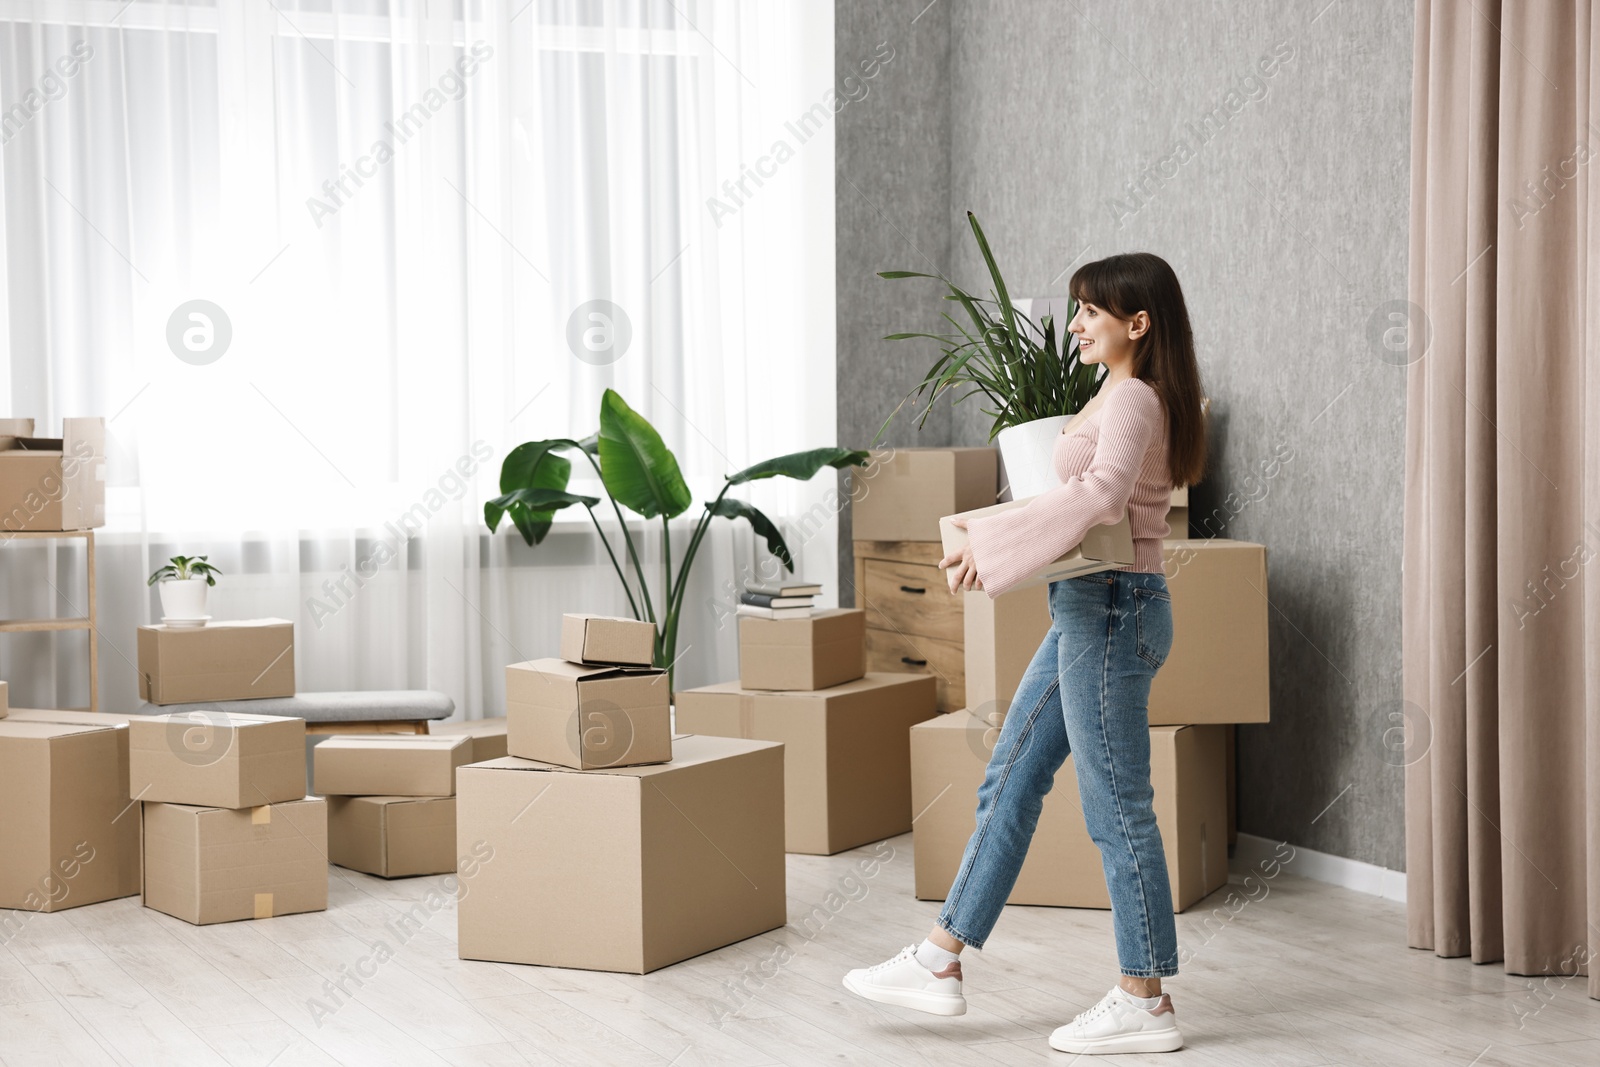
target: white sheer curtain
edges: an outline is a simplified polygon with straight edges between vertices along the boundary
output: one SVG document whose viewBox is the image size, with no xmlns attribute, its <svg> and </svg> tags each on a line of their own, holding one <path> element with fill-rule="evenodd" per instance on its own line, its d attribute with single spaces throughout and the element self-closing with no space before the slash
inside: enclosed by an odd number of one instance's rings
<svg viewBox="0 0 1600 1067">
<path fill-rule="evenodd" d="M 215 3 L 0 0 L 0 123 L 4 208 L 0 224 L 0 415 L 36 417 L 43 433 L 70 414 L 108 417 L 108 523 L 98 541 L 102 708 L 135 706 L 134 627 L 161 614 L 143 579 L 169 554 L 205 552 L 226 572 L 210 603 L 214 618 L 294 618 L 301 690 L 423 687 L 447 691 L 470 716 L 499 713 L 505 663 L 553 654 L 561 612 L 628 613 L 627 601 L 588 517 L 569 508 L 544 543 L 530 550 L 507 528 L 490 538 L 481 515 L 507 451 L 523 440 L 591 434 L 608 386 L 654 423 L 678 457 L 698 501 L 672 528 L 675 558 L 725 474 L 770 456 L 834 443 L 832 131 L 798 142 L 787 122 L 825 112 L 833 79 L 831 5 L 673 0 L 225 0 Z M 748 527 L 717 519 L 698 556 L 679 641 L 678 687 L 730 678 L 737 667 L 727 582 L 772 563 Z M 833 475 L 757 482 L 747 496 L 787 531 L 799 572 L 836 596 Z M 4 637 L 0 665 L 18 703 L 85 704 L 80 637 Z M 0 613 L 73 612 L 75 550 L 13 542 L 0 551 Z M 660 521 L 628 517 L 659 604 Z M 574 489 L 601 494 L 586 463 L 574 461 Z M 621 535 L 607 506 L 602 523 L 621 557 Z M 791 144 L 780 165 L 769 159 L 779 139 Z"/>
</svg>

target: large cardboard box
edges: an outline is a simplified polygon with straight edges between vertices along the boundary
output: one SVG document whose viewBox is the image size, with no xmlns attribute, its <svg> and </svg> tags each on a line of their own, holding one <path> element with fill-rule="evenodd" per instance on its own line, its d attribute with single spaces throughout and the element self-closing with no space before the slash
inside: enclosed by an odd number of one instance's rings
<svg viewBox="0 0 1600 1067">
<path fill-rule="evenodd" d="M 243 810 L 167 803 L 142 803 L 143 905 L 197 925 L 270 917 L 326 910 L 328 893 L 327 806 L 323 799 L 315 797 Z"/>
<path fill-rule="evenodd" d="M 1080 543 L 1017 584 L 1015 589 L 1047 584 L 1052 581 L 1108 569 L 1114 564 L 1133 564 L 1134 550 L 1130 526 L 1125 513 L 1116 523 L 1095 525 L 1088 530 Z M 1035 498 L 1030 497 L 940 518 L 939 525 L 943 550 L 946 557 L 956 554 L 968 544 L 968 532 L 953 525 L 950 520 L 956 518 L 980 518 L 1024 506 Z M 947 583 L 954 581 L 954 568 L 946 570 Z"/>
<path fill-rule="evenodd" d="M 472 747 L 470 762 L 480 762 L 503 757 L 509 754 L 506 746 L 507 718 L 497 718 L 470 720 L 459 722 L 430 722 L 429 733 L 436 736 L 465 736 L 471 739 Z"/>
<path fill-rule="evenodd" d="M 852 538 L 859 540 L 884 541 L 939 541 L 940 517 L 990 505 L 996 500 L 998 489 L 998 453 L 993 447 L 965 447 L 961 448 L 909 448 L 873 450 L 867 467 L 852 469 Z"/>
<path fill-rule="evenodd" d="M 511 757 L 465 767 L 459 773 L 457 840 L 481 861 L 469 877 L 464 866 L 458 892 L 459 954 L 462 958 L 642 974 L 780 927 L 787 922 L 786 873 L 782 839 L 784 812 L 784 757 L 779 745 L 728 738 L 678 736 L 672 763 L 582 771 Z"/>
<path fill-rule="evenodd" d="M 105 422 L 104 418 L 64 418 L 61 438 L 34 437 L 32 419 L 10 420 L 0 430 L 26 432 L 0 434 L 0 526 L 9 531 L 73 531 L 104 526 L 105 456 Z"/>
<path fill-rule="evenodd" d="M 139 800 L 240 809 L 298 800 L 306 795 L 305 750 L 305 720 L 214 711 L 188 711 L 156 716 L 137 716 L 130 718 L 130 798 Z"/>
<path fill-rule="evenodd" d="M 1223 725 L 1153 727 L 1151 731 L 1151 777 L 1157 821 L 1163 841 L 1175 911 L 1180 912 L 1227 883 L 1228 872 Z M 914 829 L 915 896 L 928 900 L 945 900 L 976 822 L 976 795 L 1000 729 L 998 716 L 986 722 L 963 710 L 912 727 L 913 803 L 919 813 Z M 1058 772 L 1008 904 L 1110 908 L 1101 855 L 1087 834 L 1072 757 Z"/>
<path fill-rule="evenodd" d="M 746 689 L 771 690 L 817 690 L 858 679 L 865 675 L 865 611 L 861 609 L 828 609 L 804 618 L 770 619 L 746 616 L 739 617 L 739 661 L 740 683 Z"/>
<path fill-rule="evenodd" d="M 573 662 L 589 664 L 653 666 L 656 624 L 635 619 L 576 613 L 563 615 L 559 650 L 560 658 Z"/>
<path fill-rule="evenodd" d="M 507 745 L 510 755 L 581 769 L 608 768 L 668 761 L 672 758 L 670 696 L 666 670 L 583 665 L 549 657 L 506 667 Z"/>
<path fill-rule="evenodd" d="M 295 688 L 292 622 L 279 619 L 214 622 L 200 628 L 172 628 L 162 625 L 138 627 L 139 697 L 156 705 L 294 696 Z"/>
<path fill-rule="evenodd" d="M 128 730 L 112 716 L 74 721 L 81 713 L 20 709 L 0 724 L 0 908 L 51 912 L 138 894 L 139 888 L 138 807 L 128 799 Z M 0 914 L 0 944 L 19 928 L 19 917 Z"/>
<path fill-rule="evenodd" d="M 913 822 L 909 738 L 912 725 L 936 716 L 935 680 L 929 675 L 871 672 L 861 679 L 823 690 L 795 692 L 746 691 L 734 681 L 676 693 L 676 727 L 682 732 L 783 742 L 785 769 L 785 850 L 798 853 L 831 854 L 909 831 Z"/>
<path fill-rule="evenodd" d="M 963 590 L 964 651 L 967 707 L 982 719 L 993 713 L 1006 714 L 1024 674 L 1052 625 L 1048 585 L 1036 585 L 1009 591 L 994 599 L 984 590 Z"/>
<path fill-rule="evenodd" d="M 457 802 L 454 797 L 364 796 L 337 796 L 328 798 L 328 858 L 332 864 L 386 878 L 406 877 L 454 872 L 457 868 L 456 849 Z"/>
<path fill-rule="evenodd" d="M 1151 725 L 1266 722 L 1270 712 L 1266 551 L 1260 544 L 1221 539 L 1180 539 L 1163 543 L 1164 570 L 1172 600 L 1174 638 L 1171 651 L 1153 681 L 1148 707 Z M 967 705 L 974 713 L 1006 712 L 1027 667 L 1051 625 L 1047 584 L 1011 590 L 997 599 L 980 590 L 964 591 L 965 663 Z"/>
<path fill-rule="evenodd" d="M 315 747 L 313 793 L 324 796 L 379 796 L 442 797 L 455 795 L 455 769 L 471 761 L 472 741 L 466 736 L 450 737 L 392 734 L 388 735 L 337 735 L 322 741 Z"/>
<path fill-rule="evenodd" d="M 1151 724 L 1268 722 L 1270 717 L 1269 620 L 1266 547 L 1258 544 L 1228 539 L 1183 539 L 1163 543 L 1164 570 L 1172 600 L 1174 639 L 1170 653 L 1154 679 L 1148 703 Z"/>
</svg>

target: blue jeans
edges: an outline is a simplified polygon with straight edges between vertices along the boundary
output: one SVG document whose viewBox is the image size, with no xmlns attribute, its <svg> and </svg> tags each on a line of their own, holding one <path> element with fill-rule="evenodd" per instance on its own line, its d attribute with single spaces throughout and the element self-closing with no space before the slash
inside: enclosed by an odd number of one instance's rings
<svg viewBox="0 0 1600 1067">
<path fill-rule="evenodd" d="M 1048 601 L 1053 624 L 1022 678 L 991 755 L 978 796 L 976 825 L 938 920 L 939 926 L 962 943 L 981 949 L 1013 888 L 1056 773 L 1072 753 L 1088 834 L 1099 848 L 1111 902 L 1116 945 L 1122 974 L 1139 977 L 1165 977 L 1177 974 L 1177 945 L 1173 903 L 1164 851 L 1153 808 L 1147 700 L 1152 680 L 1172 648 L 1173 626 L 1170 595 L 1162 573 L 1105 571 L 1050 583 Z"/>
</svg>

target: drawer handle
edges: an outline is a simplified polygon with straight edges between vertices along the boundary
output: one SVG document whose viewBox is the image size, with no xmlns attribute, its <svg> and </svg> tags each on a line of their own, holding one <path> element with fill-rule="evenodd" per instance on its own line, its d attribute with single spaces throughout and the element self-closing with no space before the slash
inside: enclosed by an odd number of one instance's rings
<svg viewBox="0 0 1600 1067">
<path fill-rule="evenodd" d="M 910 657 L 903 656 L 901 658 L 901 662 L 909 665 L 918 666 L 927 666 L 927 660 L 923 659 L 914 659 Z"/>
<path fill-rule="evenodd" d="M 903 592 L 916 594 L 920 595 L 925 594 L 926 590 L 925 588 L 910 587 L 902 584 L 899 589 Z"/>
</svg>

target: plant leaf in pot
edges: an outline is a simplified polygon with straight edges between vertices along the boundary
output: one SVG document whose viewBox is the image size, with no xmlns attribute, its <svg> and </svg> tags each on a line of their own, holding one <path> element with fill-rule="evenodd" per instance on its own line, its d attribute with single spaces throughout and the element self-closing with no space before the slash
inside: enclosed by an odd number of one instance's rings
<svg viewBox="0 0 1600 1067">
<path fill-rule="evenodd" d="M 165 565 L 155 571 L 147 581 L 147 586 L 157 586 L 163 608 L 163 621 L 170 624 L 201 626 L 210 618 L 207 612 L 208 589 L 216 584 L 216 579 L 222 572 L 208 562 L 208 555 L 193 556 L 175 556 Z"/>
<path fill-rule="evenodd" d="M 966 217 L 994 288 L 988 297 L 974 296 L 942 275 L 908 271 L 882 271 L 879 276 L 888 279 L 927 278 L 942 282 L 947 291 L 943 299 L 959 305 L 959 312 L 941 314 L 954 332 L 942 334 L 917 332 L 889 334 L 887 340 L 923 338 L 938 342 L 942 352 L 913 390 L 907 394 L 885 420 L 871 443 L 876 446 L 902 406 L 926 394 L 926 404 L 917 425 L 920 430 L 938 397 L 962 386 L 972 387 L 951 400 L 956 403 L 981 392 L 993 406 L 980 409 L 992 419 L 988 440 L 998 442 L 1013 497 L 1035 495 L 1056 482 L 1051 462 L 1056 434 L 1098 391 L 1104 377 L 1097 365 L 1080 363 L 1075 342 L 1053 315 L 1036 322 L 1014 302 L 976 215 L 969 211 Z M 1068 322 L 1077 311 L 1076 300 L 1067 298 Z"/>
</svg>

